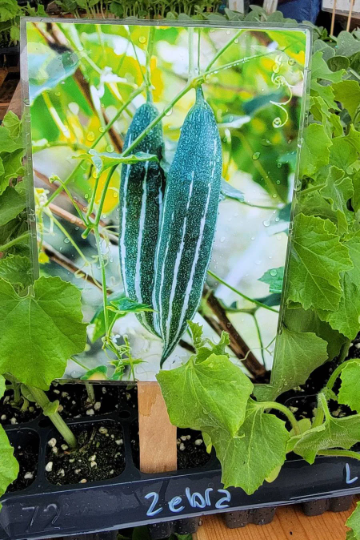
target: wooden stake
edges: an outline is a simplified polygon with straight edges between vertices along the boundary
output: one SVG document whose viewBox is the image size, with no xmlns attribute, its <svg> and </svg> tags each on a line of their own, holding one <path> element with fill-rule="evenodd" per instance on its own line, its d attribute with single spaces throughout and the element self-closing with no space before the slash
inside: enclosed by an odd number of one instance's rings
<svg viewBox="0 0 360 540">
<path fill-rule="evenodd" d="M 334 3 L 333 4 L 332 16 L 331 21 L 330 36 L 332 36 L 334 32 L 334 28 L 336 13 L 336 8 L 337 0 L 333 0 Z"/>
<path fill-rule="evenodd" d="M 352 13 L 354 5 L 354 1 L 356 0 L 351 0 L 350 4 L 350 8 L 347 22 L 346 31 L 349 31 L 352 17 Z"/>
<path fill-rule="evenodd" d="M 139 422 L 140 460 L 140 471 L 147 473 L 155 473 L 177 470 L 177 429 L 170 422 L 165 403 L 161 393 L 160 387 L 157 382 L 138 382 L 138 400 Z"/>
</svg>

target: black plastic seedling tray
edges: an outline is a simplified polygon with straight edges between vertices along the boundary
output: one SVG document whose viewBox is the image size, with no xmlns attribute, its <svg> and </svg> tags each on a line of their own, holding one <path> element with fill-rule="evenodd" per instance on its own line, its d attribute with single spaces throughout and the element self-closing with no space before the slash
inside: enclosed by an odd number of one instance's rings
<svg viewBox="0 0 360 540">
<path fill-rule="evenodd" d="M 121 426 L 123 431 L 125 462 L 125 469 L 118 477 L 93 483 L 59 486 L 51 484 L 46 478 L 45 467 L 47 461 L 48 442 L 55 434 L 54 429 L 43 416 L 24 424 L 6 427 L 7 432 L 14 446 L 35 447 L 39 450 L 37 468 L 33 483 L 24 490 L 6 494 L 1 501 L 3 506 L 0 516 L 0 540 L 30 540 L 70 536 L 78 537 L 82 535 L 149 524 L 158 524 L 152 527 L 152 538 L 164 538 L 172 532 L 189 533 L 196 531 L 197 520 L 192 518 L 206 514 L 225 513 L 228 526 L 238 527 L 250 522 L 263 523 L 271 521 L 276 506 L 305 502 L 308 514 L 319 513 L 329 508 L 335 510 L 343 509 L 338 498 L 360 493 L 360 461 L 328 457 L 319 458 L 312 467 L 300 459 L 289 460 L 274 483 L 263 485 L 255 494 L 248 496 L 240 489 L 231 488 L 227 490 L 222 486 L 220 467 L 215 455 L 201 468 L 152 475 L 141 473 L 135 463 L 132 440 L 137 416 L 137 410 L 125 403 L 118 411 L 91 418 L 87 416 L 69 420 L 71 426 L 100 425 L 111 422 Z M 317 504 L 313 509 L 311 500 L 327 499 L 320 503 L 320 512 Z"/>
</svg>

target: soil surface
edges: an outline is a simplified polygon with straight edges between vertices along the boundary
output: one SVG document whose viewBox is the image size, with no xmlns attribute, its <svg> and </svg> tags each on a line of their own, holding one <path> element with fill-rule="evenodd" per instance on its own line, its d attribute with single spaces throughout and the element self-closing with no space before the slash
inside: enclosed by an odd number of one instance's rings
<svg viewBox="0 0 360 540">
<path fill-rule="evenodd" d="M 34 481 L 37 473 L 38 455 L 38 445 L 36 441 L 36 437 L 30 441 L 24 441 L 23 445 L 14 444 L 14 455 L 19 463 L 19 473 L 17 479 L 11 484 L 9 486 L 7 490 L 9 492 L 13 492 L 22 490 L 30 486 Z"/>
<path fill-rule="evenodd" d="M 189 429 L 178 429 L 177 448 L 177 452 L 178 470 L 190 469 L 200 467 L 204 465 L 209 461 L 211 456 L 207 452 L 200 432 Z M 139 442 L 138 425 L 136 421 L 131 427 L 130 430 L 132 453 L 135 466 L 138 468 L 140 467 L 139 449 Z"/>
<path fill-rule="evenodd" d="M 179 470 L 196 468 L 204 465 L 209 461 L 211 456 L 207 453 L 205 445 L 200 431 L 196 431 L 188 429 L 178 429 L 178 436 L 177 443 L 178 453 L 177 451 L 178 467 Z"/>
<path fill-rule="evenodd" d="M 48 442 L 48 449 L 45 469 L 47 478 L 52 484 L 61 485 L 85 483 L 117 477 L 125 469 L 125 461 L 123 435 L 121 427 L 111 422 L 104 422 L 89 426 L 75 426 L 73 430 L 78 440 L 78 449 L 72 450 L 67 446 L 62 437 L 55 434 Z"/>
<path fill-rule="evenodd" d="M 31 421 L 38 417 L 41 413 L 40 407 L 35 403 L 29 403 L 26 410 L 22 411 L 20 407 L 17 407 L 12 404 L 13 397 L 13 393 L 11 390 L 5 392 L 4 397 L 0 401 L 0 423 L 5 426 L 10 425 L 15 425 Z"/>
<path fill-rule="evenodd" d="M 96 384 L 92 385 L 95 393 L 95 402 L 89 399 L 85 385 L 81 383 L 66 383 L 54 382 L 47 393 L 48 396 L 51 401 L 58 400 L 60 404 L 59 411 L 63 418 L 93 417 L 114 412 L 119 412 L 120 416 L 125 417 L 129 416 L 129 412 L 137 408 L 137 390 L 136 386 L 104 385 Z M 41 409 L 37 404 L 32 402 L 28 403 L 26 410 L 21 410 L 21 407 L 14 406 L 13 402 L 13 392 L 9 389 L 0 401 L 0 423 L 4 426 L 21 424 L 29 422 L 37 418 L 41 415 Z M 41 422 L 50 425 L 50 421 L 43 417 Z"/>
<path fill-rule="evenodd" d="M 137 403 L 137 390 L 135 386 L 131 387 L 112 385 L 102 385 L 96 384 L 92 385 L 95 396 L 94 403 L 88 396 L 85 385 L 81 384 L 65 384 L 57 382 L 53 384 L 48 394 L 49 400 L 59 400 L 60 404 L 60 409 L 59 411 L 63 418 L 77 418 L 83 416 L 88 416 L 90 417 L 110 413 L 116 411 L 120 411 L 125 408 L 135 408 Z"/>
</svg>

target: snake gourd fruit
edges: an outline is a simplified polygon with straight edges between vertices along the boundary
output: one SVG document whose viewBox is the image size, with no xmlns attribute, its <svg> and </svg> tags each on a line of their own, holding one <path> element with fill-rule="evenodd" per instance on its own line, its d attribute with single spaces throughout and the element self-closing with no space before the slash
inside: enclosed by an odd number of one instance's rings
<svg viewBox="0 0 360 540">
<path fill-rule="evenodd" d="M 201 87 L 196 90 L 196 102 L 187 115 L 182 128 L 178 146 L 167 176 L 156 260 L 153 306 L 156 311 L 156 330 L 163 340 L 163 351 L 161 364 L 166 360 L 179 341 L 187 326 L 187 321 L 193 319 L 201 300 L 202 292 L 211 255 L 216 226 L 222 174 L 222 158 L 221 143 L 214 113 L 204 98 Z"/>
<path fill-rule="evenodd" d="M 135 301 L 142 304 L 152 305 L 152 295 L 154 283 L 154 272 L 155 258 L 164 188 L 164 176 L 160 163 L 147 161 L 122 166 L 120 192 L 120 220 L 119 243 L 121 273 L 126 296 Z M 148 101 L 138 109 L 128 129 L 124 143 L 124 150 L 130 146 L 158 115 L 156 107 Z M 160 161 L 163 151 L 163 140 L 161 123 L 159 123 L 134 147 L 134 152 L 144 152 L 157 155 Z M 156 333 L 154 329 L 154 312 L 142 312 L 136 315 L 141 324 L 151 332 Z"/>
</svg>

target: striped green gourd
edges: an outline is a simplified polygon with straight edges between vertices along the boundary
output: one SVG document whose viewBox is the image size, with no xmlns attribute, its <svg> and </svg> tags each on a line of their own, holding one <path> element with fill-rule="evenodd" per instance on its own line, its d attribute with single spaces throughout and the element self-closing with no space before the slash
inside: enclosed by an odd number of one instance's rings
<svg viewBox="0 0 360 540">
<path fill-rule="evenodd" d="M 120 200 L 120 227 L 119 240 L 120 262 L 122 276 L 125 293 L 129 298 L 139 303 L 152 305 L 152 295 L 154 283 L 154 265 L 164 187 L 164 174 L 158 162 L 144 162 L 128 165 L 123 165 L 121 173 Z M 129 147 L 132 143 L 150 124 L 159 115 L 156 107 L 151 103 L 147 102 L 138 109 L 127 132 L 124 144 L 124 150 Z M 157 155 L 160 161 L 163 150 L 162 123 L 158 123 L 134 149 L 134 152 L 144 152 Z M 145 328 L 154 333 L 154 315 L 151 311 L 137 314 L 137 318 Z"/>
<path fill-rule="evenodd" d="M 161 364 L 168 357 L 179 341 L 187 326 L 187 321 L 193 318 L 198 308 L 211 255 L 216 226 L 222 173 L 222 161 L 221 142 L 214 114 L 204 98 L 201 88 L 197 88 L 196 103 L 189 112 L 184 122 L 175 156 L 167 176 L 156 262 L 155 285 L 153 299 L 153 304 L 157 313 L 156 328 L 164 343 Z"/>
</svg>

